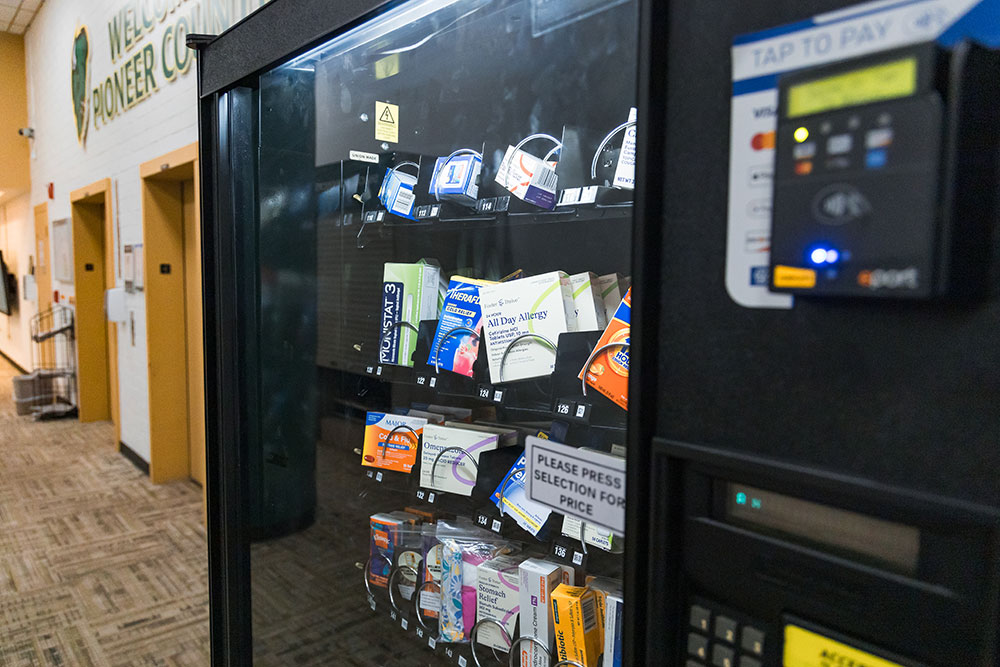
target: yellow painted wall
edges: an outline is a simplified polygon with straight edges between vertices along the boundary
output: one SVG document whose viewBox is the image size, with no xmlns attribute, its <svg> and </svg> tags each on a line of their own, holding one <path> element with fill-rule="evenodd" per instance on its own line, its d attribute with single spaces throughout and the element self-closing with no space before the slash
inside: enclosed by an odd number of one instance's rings
<svg viewBox="0 0 1000 667">
<path fill-rule="evenodd" d="M 25 54 L 23 36 L 0 32 L 0 117 L 0 189 L 4 194 L 0 195 L 0 199 L 8 199 L 11 195 L 26 191 L 30 186 L 29 159 L 29 140 L 17 134 L 17 129 L 28 126 L 27 101 L 27 89 L 25 69 Z"/>
</svg>

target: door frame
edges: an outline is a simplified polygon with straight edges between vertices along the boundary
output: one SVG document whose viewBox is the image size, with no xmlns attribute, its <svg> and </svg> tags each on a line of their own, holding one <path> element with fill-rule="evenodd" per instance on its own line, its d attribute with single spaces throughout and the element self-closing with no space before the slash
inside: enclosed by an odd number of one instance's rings
<svg viewBox="0 0 1000 667">
<path fill-rule="evenodd" d="M 200 228 L 200 186 L 198 146 L 195 142 L 140 165 L 143 239 L 143 262 L 146 320 L 146 349 L 149 393 L 150 480 L 155 483 L 192 478 L 187 405 L 188 360 L 186 351 L 178 364 L 178 353 L 186 349 L 184 273 L 179 267 L 184 266 L 184 244 L 174 228 L 183 208 L 183 203 L 178 199 L 175 208 L 168 195 L 158 190 L 167 182 L 179 182 L 194 179 L 194 226 Z"/>
<path fill-rule="evenodd" d="M 108 321 L 105 310 L 105 291 L 116 286 L 113 192 L 111 178 L 105 178 L 70 193 L 71 209 L 77 338 L 79 414 L 81 422 L 111 419 L 114 426 L 114 445 L 120 450 L 120 409 L 118 351 L 118 328 L 116 323 Z M 94 218 L 85 215 L 86 207 L 103 206 L 99 240 L 92 237 Z M 103 272 L 102 289 L 98 291 L 86 288 L 94 263 L 98 263 Z"/>
<path fill-rule="evenodd" d="M 33 210 L 35 241 L 33 252 L 35 256 L 35 273 L 37 300 L 36 314 L 40 314 L 51 308 L 53 304 L 52 273 L 52 264 L 48 208 L 48 203 L 44 202 L 35 206 Z M 51 343 L 41 343 L 38 352 L 32 352 L 32 363 L 51 361 L 54 355 Z"/>
</svg>

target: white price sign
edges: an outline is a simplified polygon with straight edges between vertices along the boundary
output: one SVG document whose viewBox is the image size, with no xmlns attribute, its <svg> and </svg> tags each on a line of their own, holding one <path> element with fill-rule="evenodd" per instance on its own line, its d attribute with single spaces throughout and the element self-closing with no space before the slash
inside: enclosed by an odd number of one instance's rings
<svg viewBox="0 0 1000 667">
<path fill-rule="evenodd" d="M 625 514 L 625 459 L 600 452 L 585 450 L 530 436 L 526 440 L 526 486 L 529 498 L 562 513 L 579 519 L 589 524 L 600 526 L 619 534 L 624 534 Z"/>
</svg>

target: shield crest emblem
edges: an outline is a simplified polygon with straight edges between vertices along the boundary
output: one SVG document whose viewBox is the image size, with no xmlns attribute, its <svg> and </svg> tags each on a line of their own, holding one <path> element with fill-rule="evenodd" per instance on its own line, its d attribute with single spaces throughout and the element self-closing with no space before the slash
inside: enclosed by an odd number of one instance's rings
<svg viewBox="0 0 1000 667">
<path fill-rule="evenodd" d="M 89 35 L 86 27 L 82 26 L 75 32 L 72 55 L 72 94 L 77 136 L 80 144 L 85 145 L 89 123 L 89 107 L 87 93 L 89 86 Z"/>
</svg>

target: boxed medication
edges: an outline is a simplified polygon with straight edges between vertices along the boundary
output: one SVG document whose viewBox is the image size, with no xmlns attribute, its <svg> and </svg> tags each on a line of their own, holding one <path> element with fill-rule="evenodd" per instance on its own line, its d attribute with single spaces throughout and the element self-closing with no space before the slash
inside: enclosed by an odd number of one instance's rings
<svg viewBox="0 0 1000 667">
<path fill-rule="evenodd" d="M 596 608 L 595 593 L 588 588 L 571 586 L 562 583 L 552 592 L 551 602 L 555 632 L 554 643 L 556 660 L 573 660 L 587 667 L 598 667 L 598 662 L 602 648 L 599 641 L 599 631 Z"/>
<path fill-rule="evenodd" d="M 404 167 L 417 166 L 410 163 L 401 163 L 395 167 L 386 169 L 386 173 L 378 193 L 378 199 L 388 211 L 396 215 L 410 219 L 415 220 L 412 213 L 415 200 L 414 187 L 418 180 L 418 176 L 400 171 Z"/>
<path fill-rule="evenodd" d="M 487 281 L 454 276 L 449 283 L 437 327 L 428 364 L 434 366 L 437 357 L 439 367 L 469 377 L 473 377 L 473 366 L 478 356 L 479 338 L 466 332 L 448 335 L 457 328 L 464 328 L 480 332 L 482 327 L 482 311 L 480 305 L 480 288 L 485 285 L 495 284 Z"/>
<path fill-rule="evenodd" d="M 569 276 L 561 270 L 499 284 L 484 286 L 480 289 L 484 334 L 486 338 L 491 383 L 497 383 L 550 375 L 555 365 L 555 351 L 536 338 L 524 339 L 511 348 L 504 361 L 505 353 L 513 341 L 526 334 L 535 334 L 543 337 L 555 346 L 561 333 L 577 330 L 574 304 Z"/>
<path fill-rule="evenodd" d="M 519 566 L 521 559 L 510 556 L 499 556 L 478 565 L 477 572 L 477 620 L 490 619 L 500 622 L 507 631 L 509 638 L 514 639 L 519 613 Z M 510 644 L 504 640 L 498 628 L 490 623 L 480 628 L 475 639 L 478 643 L 499 650 L 507 650 Z"/>
<path fill-rule="evenodd" d="M 605 633 L 603 667 L 621 667 L 623 663 L 624 599 L 622 593 L 608 593 L 606 600 Z"/>
<path fill-rule="evenodd" d="M 550 516 L 551 512 L 549 508 L 529 499 L 525 487 L 525 476 L 526 460 L 523 453 L 506 473 L 504 478 L 490 497 L 496 506 L 505 514 L 513 516 L 518 525 L 536 537 Z M 503 503 L 501 507 L 501 490 Z"/>
<path fill-rule="evenodd" d="M 419 518 L 409 513 L 399 511 L 395 512 L 374 514 L 370 518 L 370 553 L 369 580 L 371 584 L 383 588 L 387 587 L 389 575 L 409 542 L 407 535 L 414 530 Z"/>
<path fill-rule="evenodd" d="M 552 592 L 563 582 L 564 571 L 562 566 L 542 559 L 531 558 L 522 562 L 519 567 L 521 636 L 529 636 L 539 641 L 551 651 L 554 644 L 554 627 L 550 602 Z M 549 667 L 549 659 L 530 642 L 522 642 L 519 646 L 521 667 Z"/>
<path fill-rule="evenodd" d="M 495 178 L 496 182 L 522 200 L 548 210 L 555 208 L 558 177 L 552 164 L 513 146 L 508 146 Z"/>
<path fill-rule="evenodd" d="M 607 325 L 607 317 L 603 301 L 599 296 L 596 287 L 598 279 L 595 274 L 587 272 L 570 276 L 575 315 L 577 322 L 577 331 L 590 331 L 603 330 Z"/>
<path fill-rule="evenodd" d="M 420 472 L 420 486 L 464 496 L 471 496 L 477 478 L 479 457 L 482 452 L 493 450 L 516 439 L 516 432 L 461 423 L 449 422 L 445 425 L 428 424 L 423 430 Z M 457 447 L 467 452 L 469 456 L 457 450 L 444 451 L 453 447 Z M 435 459 L 438 459 L 437 468 L 433 468 Z M 469 460 L 470 455 L 475 462 Z"/>
<path fill-rule="evenodd" d="M 446 157 L 438 157 L 435 163 L 431 181 L 431 193 L 438 199 L 448 199 L 467 206 L 475 207 L 479 188 L 479 178 L 482 167 L 482 155 L 469 151 Z"/>
<path fill-rule="evenodd" d="M 366 423 L 361 465 L 388 470 L 409 473 L 416 462 L 419 440 L 427 423 L 425 418 L 396 415 L 378 412 L 367 412 Z"/>
<path fill-rule="evenodd" d="M 582 379 L 586 373 L 586 384 L 609 398 L 622 408 L 627 410 L 628 394 L 629 349 L 621 345 L 607 349 L 596 356 L 588 368 L 582 369 L 578 377 Z M 611 343 L 629 343 L 630 337 L 631 290 L 629 290 L 619 305 L 613 317 L 599 340 L 595 349 Z"/>
<path fill-rule="evenodd" d="M 417 344 L 417 330 L 421 320 L 438 319 L 440 268 L 424 262 L 410 263 L 384 263 L 383 286 L 380 322 L 379 362 L 412 367 L 412 356 Z M 413 327 L 402 325 L 404 321 Z"/>
<path fill-rule="evenodd" d="M 606 620 L 608 597 L 612 595 L 617 595 L 621 596 L 623 592 L 622 582 L 618 580 L 608 577 L 598 576 L 591 576 L 587 578 L 587 587 L 595 592 L 595 599 L 597 606 L 598 621 L 601 646 L 605 646 L 607 627 Z"/>
<path fill-rule="evenodd" d="M 597 277 L 595 289 L 600 297 L 604 305 L 606 316 L 606 322 L 610 322 L 622 299 L 623 294 L 627 288 L 627 281 L 621 274 L 613 273 Z"/>
</svg>

